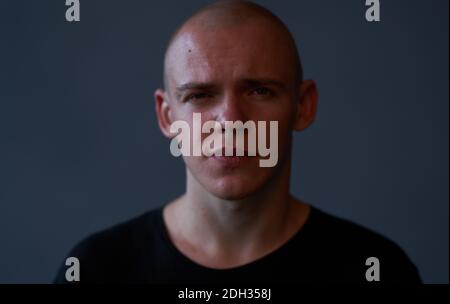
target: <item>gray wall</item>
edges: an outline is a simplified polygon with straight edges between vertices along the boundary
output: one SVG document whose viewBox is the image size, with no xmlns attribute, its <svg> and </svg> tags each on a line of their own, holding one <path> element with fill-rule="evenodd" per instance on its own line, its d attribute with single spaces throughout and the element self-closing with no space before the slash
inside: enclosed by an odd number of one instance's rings
<svg viewBox="0 0 450 304">
<path fill-rule="evenodd" d="M 164 47 L 171 32 L 184 18 L 208 1 L 81 1 L 81 23 L 65 22 L 65 0 L 30 1 L 2 0 L 0 7 L 0 283 L 50 282 L 63 257 L 76 241 L 95 231 L 127 219 L 164 203 L 182 193 L 184 188 L 183 162 L 170 156 L 168 141 L 158 131 L 153 108 L 152 91 L 160 85 Z M 257 1 L 271 9 L 282 18 L 291 29 L 298 42 L 306 76 L 317 81 L 320 92 L 320 103 L 318 117 L 313 127 L 295 138 L 292 186 L 294 193 L 319 208 L 354 221 L 386 235 L 402 246 L 418 267 L 425 283 L 448 283 L 449 150 L 448 115 L 449 111 L 448 78 L 448 0 L 418 1 L 381 1 L 381 23 L 365 22 L 365 0 L 339 1 L 330 0 L 278 1 Z"/>
</svg>

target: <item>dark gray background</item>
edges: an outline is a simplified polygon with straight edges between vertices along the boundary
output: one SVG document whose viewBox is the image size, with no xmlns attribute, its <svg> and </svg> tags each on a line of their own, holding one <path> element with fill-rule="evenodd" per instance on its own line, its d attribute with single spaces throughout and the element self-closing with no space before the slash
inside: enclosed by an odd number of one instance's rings
<svg viewBox="0 0 450 304">
<path fill-rule="evenodd" d="M 161 83 L 163 51 L 170 34 L 182 20 L 208 1 L 105 1 L 81 0 L 81 23 L 65 22 L 65 0 L 33 1 L 1 0 L 0 8 L 0 283 L 50 282 L 67 251 L 80 239 L 95 231 L 127 219 L 175 198 L 184 191 L 184 168 L 181 159 L 174 159 L 169 152 L 169 143 L 160 133 L 155 120 L 153 92 Z M 284 20 L 296 38 L 304 64 L 305 76 L 316 80 L 320 91 L 319 113 L 314 127 L 295 137 L 292 185 L 293 193 L 324 210 L 364 225 L 387 236 L 399 244 L 417 265 L 425 283 L 448 283 L 449 128 L 448 59 L 448 0 L 381 1 L 381 23 L 368 23 L 365 19 L 365 0 L 335 1 L 304 0 L 300 1 L 257 1 L 272 10 Z"/>
</svg>

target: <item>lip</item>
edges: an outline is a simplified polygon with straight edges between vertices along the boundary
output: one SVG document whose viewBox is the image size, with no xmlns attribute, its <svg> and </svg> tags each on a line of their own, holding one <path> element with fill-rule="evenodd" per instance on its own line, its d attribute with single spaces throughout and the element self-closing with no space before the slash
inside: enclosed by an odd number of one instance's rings
<svg viewBox="0 0 450 304">
<path fill-rule="evenodd" d="M 212 158 L 223 165 L 227 167 L 236 167 L 240 166 L 249 161 L 252 157 L 250 156 L 215 156 L 215 155 L 210 158 Z"/>
</svg>

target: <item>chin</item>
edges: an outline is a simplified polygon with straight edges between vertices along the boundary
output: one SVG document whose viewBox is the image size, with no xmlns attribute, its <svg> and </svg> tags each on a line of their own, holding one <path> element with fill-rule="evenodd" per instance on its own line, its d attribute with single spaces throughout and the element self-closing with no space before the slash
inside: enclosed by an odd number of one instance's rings
<svg viewBox="0 0 450 304">
<path fill-rule="evenodd" d="M 196 159 L 189 159 L 186 163 L 190 173 L 204 189 L 215 197 L 225 200 L 239 200 L 247 198 L 257 193 L 266 187 L 276 171 L 276 167 L 260 167 L 254 162 L 249 162 L 241 166 L 229 167 L 221 165 L 217 166 L 217 163 L 209 161 L 200 162 L 194 161 Z"/>
<path fill-rule="evenodd" d="M 215 179 L 210 179 L 203 184 L 206 190 L 215 196 L 221 199 L 228 200 L 238 200 L 246 198 L 257 192 L 265 184 L 263 176 L 259 176 L 259 178 L 254 177 L 252 178 L 248 178 L 237 176 L 228 176 Z"/>
</svg>

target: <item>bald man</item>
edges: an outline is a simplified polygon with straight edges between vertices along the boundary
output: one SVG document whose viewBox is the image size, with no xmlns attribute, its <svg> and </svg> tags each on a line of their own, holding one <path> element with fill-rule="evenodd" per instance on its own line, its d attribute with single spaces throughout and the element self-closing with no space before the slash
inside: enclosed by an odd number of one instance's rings
<svg viewBox="0 0 450 304">
<path fill-rule="evenodd" d="M 291 164 L 292 132 L 305 130 L 315 119 L 318 96 L 316 85 L 312 80 L 304 80 L 301 63 L 294 40 L 285 25 L 267 9 L 253 3 L 240 1 L 219 1 L 202 9 L 189 18 L 174 34 L 168 46 L 164 61 L 164 89 L 159 89 L 154 93 L 157 118 L 162 133 L 172 140 L 176 135 L 170 127 L 177 121 L 186 122 L 188 126 L 193 126 L 194 114 L 201 114 L 201 123 L 212 121 L 224 126 L 226 121 L 277 122 L 277 162 L 272 166 L 260 166 L 261 155 L 228 156 L 224 155 L 201 156 L 183 155 L 186 171 L 186 192 L 175 200 L 126 222 L 90 236 L 75 247 L 69 255 L 79 260 L 81 283 L 272 283 L 420 283 L 417 270 L 402 250 L 390 240 L 348 221 L 332 216 L 292 196 L 289 189 Z M 56 281 L 67 282 L 67 265 L 62 265 Z M 204 140 L 208 133 L 202 133 L 200 138 Z"/>
</svg>

